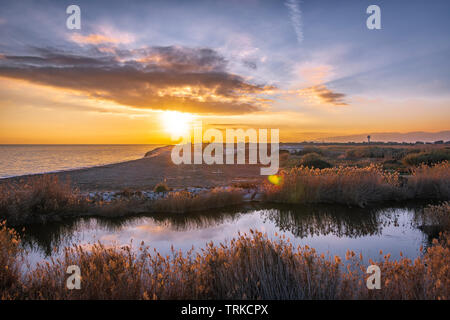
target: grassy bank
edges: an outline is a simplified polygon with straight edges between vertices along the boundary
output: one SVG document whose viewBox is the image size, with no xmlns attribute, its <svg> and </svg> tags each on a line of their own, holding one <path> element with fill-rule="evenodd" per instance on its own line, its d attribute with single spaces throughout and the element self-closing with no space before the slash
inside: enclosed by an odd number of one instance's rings
<svg viewBox="0 0 450 320">
<path fill-rule="evenodd" d="M 407 178 L 400 176 L 398 172 L 385 170 L 379 165 L 372 164 L 362 168 L 352 166 L 315 169 L 302 166 L 280 171 L 277 185 L 267 182 L 259 186 L 252 186 L 252 190 L 257 188 L 263 201 L 293 204 L 314 203 L 340 204 L 363 207 L 367 205 L 390 201 L 402 201 L 414 199 L 431 200 L 450 200 L 450 165 L 447 161 L 430 166 L 422 165 L 411 169 L 411 173 Z M 17 182 L 0 184 L 0 218 L 7 219 L 11 225 L 58 220 L 68 216 L 87 216 L 92 215 L 113 217 L 141 213 L 184 213 L 219 208 L 244 203 L 243 187 L 214 188 L 196 194 L 186 191 L 174 191 L 162 193 L 163 198 L 151 200 L 142 197 L 142 192 L 129 190 L 119 193 L 121 197 L 112 201 L 104 201 L 100 199 L 91 199 L 82 194 L 67 181 L 62 181 L 51 175 L 41 175 Z"/>
<path fill-rule="evenodd" d="M 6 219 L 12 224 L 18 224 L 26 222 L 43 222 L 56 219 L 68 215 L 76 215 L 87 210 L 88 203 L 85 198 L 81 196 L 78 189 L 73 187 L 69 181 L 62 181 L 53 175 L 40 175 L 26 179 L 0 184 L 0 218 Z"/>
<path fill-rule="evenodd" d="M 442 200 L 450 200 L 450 166 L 447 161 L 430 166 L 422 165 L 412 169 L 409 178 L 402 177 L 396 172 L 383 170 L 381 166 L 372 164 L 364 168 L 343 166 L 331 168 L 319 169 L 310 168 L 302 166 L 281 171 L 278 184 L 265 183 L 264 188 L 267 201 L 293 204 L 300 203 L 326 203 L 359 206 L 363 207 L 368 204 L 390 201 L 401 201 L 413 199 Z"/>
<path fill-rule="evenodd" d="M 159 212 L 157 213 L 182 213 L 212 209 L 241 204 L 243 200 L 242 188 L 235 187 L 223 188 L 215 188 L 196 194 L 184 191 L 165 192 L 163 198 L 155 200 L 150 200 L 140 197 L 141 192 L 125 190 L 120 193 L 122 198 L 112 201 L 93 200 L 84 195 L 68 181 L 63 181 L 52 175 L 40 175 L 24 180 L 0 184 L 0 218 L 6 219 L 10 225 L 17 225 L 29 223 L 53 221 L 74 216 L 104 216 L 108 217 L 123 216 L 130 214 Z"/>
<path fill-rule="evenodd" d="M 368 290 L 366 286 L 366 267 L 362 257 L 350 251 L 343 257 L 328 257 L 307 246 L 296 248 L 282 238 L 271 240 L 259 232 L 241 235 L 227 243 L 214 246 L 210 244 L 197 254 L 191 252 L 184 255 L 177 251 L 166 257 L 149 250 L 142 244 L 138 251 L 127 247 L 106 247 L 98 243 L 88 248 L 79 246 L 67 248 L 62 258 L 38 266 L 31 271 L 21 273 L 22 255 L 20 241 L 14 231 L 0 225 L 0 298 L 5 299 L 450 299 L 450 242 L 444 239 L 440 242 L 435 240 L 422 256 L 413 261 L 406 258 L 390 261 L 390 255 L 381 253 L 379 261 L 373 262 L 381 268 L 382 281 L 380 290 Z M 67 269 L 71 265 L 80 266 L 82 278 L 80 291 L 66 289 Z"/>
</svg>

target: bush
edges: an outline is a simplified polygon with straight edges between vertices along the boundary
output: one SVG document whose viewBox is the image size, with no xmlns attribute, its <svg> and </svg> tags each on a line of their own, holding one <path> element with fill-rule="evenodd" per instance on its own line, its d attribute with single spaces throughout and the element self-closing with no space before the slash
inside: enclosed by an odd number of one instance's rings
<svg viewBox="0 0 450 320">
<path fill-rule="evenodd" d="M 420 149 L 392 148 L 374 146 L 372 147 L 361 147 L 347 150 L 346 154 L 346 158 L 350 159 L 371 158 L 382 158 L 400 160 L 406 155 L 410 153 L 415 153 L 420 152 Z"/>
<path fill-rule="evenodd" d="M 302 157 L 299 164 L 302 166 L 312 168 L 316 168 L 320 169 L 331 168 L 332 166 L 331 164 L 324 160 L 321 156 L 316 153 L 308 153 Z"/>
<path fill-rule="evenodd" d="M 450 161 L 450 150 L 444 149 L 439 149 L 437 150 L 433 150 L 429 152 L 422 152 L 413 154 L 409 154 L 404 157 L 402 161 L 405 165 L 414 166 L 418 166 L 422 164 L 430 165 L 438 163 L 445 161 Z"/>
<path fill-rule="evenodd" d="M 304 148 L 296 153 L 298 155 L 305 155 L 311 153 L 315 153 L 323 156 L 324 155 L 324 151 L 320 148 L 315 147 L 311 146 L 308 146 Z"/>
<path fill-rule="evenodd" d="M 158 184 L 154 187 L 154 192 L 158 192 L 158 193 L 162 192 L 166 192 L 170 191 L 170 189 L 165 182 L 162 182 Z"/>
<path fill-rule="evenodd" d="M 5 218 L 11 223 L 16 223 L 31 222 L 35 220 L 41 221 L 45 221 L 54 216 L 84 210 L 86 207 L 86 199 L 80 195 L 78 189 L 72 187 L 69 181 L 60 181 L 58 177 L 54 175 L 39 175 L 28 179 L 0 184 L 0 217 Z"/>
</svg>

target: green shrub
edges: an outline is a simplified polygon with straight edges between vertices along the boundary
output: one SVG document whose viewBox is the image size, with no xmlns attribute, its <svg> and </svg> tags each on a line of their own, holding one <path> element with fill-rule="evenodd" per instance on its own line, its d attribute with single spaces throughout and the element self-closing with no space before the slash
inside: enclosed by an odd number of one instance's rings
<svg viewBox="0 0 450 320">
<path fill-rule="evenodd" d="M 383 158 L 400 160 L 406 155 L 410 153 L 417 153 L 421 151 L 420 149 L 393 148 L 387 148 L 375 146 L 371 147 L 363 147 L 347 150 L 346 154 L 346 158 L 350 159 L 367 158 Z"/>
<path fill-rule="evenodd" d="M 450 150 L 444 149 L 440 149 L 438 150 L 434 150 L 427 152 L 414 153 L 406 155 L 402 160 L 405 165 L 417 166 L 423 163 L 427 165 L 431 165 L 445 161 L 450 161 Z"/>
<path fill-rule="evenodd" d="M 329 162 L 325 161 L 319 154 L 315 153 L 308 153 L 302 157 L 299 164 L 302 166 L 312 168 L 323 169 L 327 168 L 331 168 L 332 166 Z"/>
<path fill-rule="evenodd" d="M 170 189 L 165 182 L 162 182 L 158 184 L 154 187 L 154 192 L 165 192 L 170 191 Z"/>
<path fill-rule="evenodd" d="M 323 156 L 324 155 L 324 151 L 322 149 L 315 147 L 309 146 L 307 147 L 306 147 L 302 150 L 297 152 L 298 155 L 304 155 L 312 153 L 318 154 Z"/>
</svg>

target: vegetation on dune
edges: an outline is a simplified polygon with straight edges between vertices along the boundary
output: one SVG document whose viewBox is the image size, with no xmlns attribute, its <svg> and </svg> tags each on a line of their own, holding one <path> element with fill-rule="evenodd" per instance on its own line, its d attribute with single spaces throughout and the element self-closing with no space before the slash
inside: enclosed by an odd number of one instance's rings
<svg viewBox="0 0 450 320">
<path fill-rule="evenodd" d="M 450 161 L 450 149 L 438 149 L 427 152 L 412 153 L 405 156 L 402 161 L 405 165 L 412 166 L 418 166 L 422 164 L 430 165 L 438 163 L 445 161 Z"/>
<path fill-rule="evenodd" d="M 391 147 L 369 146 L 366 147 L 352 148 L 346 151 L 345 155 L 347 159 L 368 158 L 380 158 L 400 160 L 404 157 L 409 154 L 414 154 L 422 151 L 418 148 L 395 148 Z"/>
<path fill-rule="evenodd" d="M 315 153 L 306 153 L 301 159 L 299 163 L 300 166 L 304 166 L 305 167 L 323 169 L 327 168 L 331 168 L 332 166 L 329 162 L 325 161 L 319 154 Z"/>
<path fill-rule="evenodd" d="M 301 150 L 295 153 L 298 155 L 305 155 L 311 153 L 315 153 L 324 156 L 324 150 L 320 148 L 311 146 L 306 146 Z"/>
<path fill-rule="evenodd" d="M 0 229 L 1 258 L 0 279 L 0 298 L 5 299 L 450 299 L 450 242 L 443 237 L 441 242 L 435 241 L 422 256 L 413 261 L 409 259 L 390 260 L 390 254 L 384 255 L 380 252 L 380 260 L 369 262 L 380 266 L 382 277 L 381 290 L 368 290 L 366 286 L 366 266 L 362 257 L 349 250 L 345 258 L 325 256 L 306 246 L 295 248 L 281 237 L 276 240 L 269 240 L 266 235 L 256 232 L 240 235 L 229 242 L 215 246 L 211 242 L 196 255 L 191 251 L 185 254 L 174 251 L 171 256 L 164 256 L 149 250 L 142 242 L 138 251 L 128 247 L 106 247 L 99 243 L 88 248 L 77 246 L 66 248 L 62 258 L 41 265 L 24 273 L 19 273 L 20 259 L 19 239 L 16 234 L 2 225 Z M 81 290 L 68 290 L 66 286 L 67 275 L 66 270 L 69 265 L 80 266 L 82 278 Z"/>
<path fill-rule="evenodd" d="M 157 192 L 166 192 L 170 191 L 170 189 L 165 182 L 160 182 L 162 183 L 158 183 L 154 188 L 154 191 Z"/>
</svg>

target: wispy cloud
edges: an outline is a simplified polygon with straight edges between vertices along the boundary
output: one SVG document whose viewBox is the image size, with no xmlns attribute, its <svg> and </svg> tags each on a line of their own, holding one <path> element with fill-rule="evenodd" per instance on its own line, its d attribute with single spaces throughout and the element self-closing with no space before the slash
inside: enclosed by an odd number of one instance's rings
<svg viewBox="0 0 450 320">
<path fill-rule="evenodd" d="M 292 24 L 297 37 L 298 42 L 301 43 L 303 40 L 302 16 L 302 13 L 300 7 L 300 1 L 296 0 L 288 0 L 285 2 L 285 6 L 289 9 L 289 14 L 291 21 Z"/>
<path fill-rule="evenodd" d="M 346 106 L 349 104 L 343 99 L 347 96 L 343 93 L 335 92 L 330 89 L 325 85 L 321 84 L 322 85 L 317 85 L 307 88 L 299 90 L 298 93 L 299 95 L 307 98 L 310 102 L 315 103 L 324 104 L 328 104 L 336 106 Z"/>
</svg>

